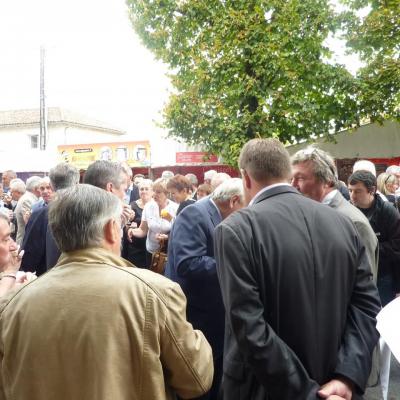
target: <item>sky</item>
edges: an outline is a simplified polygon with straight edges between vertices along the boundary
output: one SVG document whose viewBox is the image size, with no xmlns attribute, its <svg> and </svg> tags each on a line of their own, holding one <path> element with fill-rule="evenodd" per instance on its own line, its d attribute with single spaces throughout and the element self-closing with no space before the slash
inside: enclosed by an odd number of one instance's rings
<svg viewBox="0 0 400 400">
<path fill-rule="evenodd" d="M 31 108 L 39 108 L 40 68 L 40 45 L 46 47 L 46 107 L 62 107 L 77 111 L 125 130 L 136 139 L 143 139 L 156 130 L 155 120 L 161 121 L 160 112 L 168 98 L 169 81 L 166 76 L 167 68 L 160 62 L 156 61 L 152 54 L 143 46 L 132 28 L 125 2 L 121 0 L 14 0 L 10 1 L 0 0 L 0 110 Z"/>
<path fill-rule="evenodd" d="M 46 94 L 48 107 L 62 107 L 83 113 L 127 131 L 131 139 L 145 139 L 159 130 L 153 121 L 161 121 L 161 111 L 168 98 L 169 81 L 166 76 L 167 68 L 160 62 L 156 61 L 152 54 L 143 46 L 132 28 L 124 0 L 0 0 L 0 110 L 31 108 L 39 108 L 40 66 L 40 45 L 46 46 Z M 336 60 L 347 64 L 350 70 L 355 71 L 360 63 L 353 57 L 344 56 L 343 44 L 337 41 L 330 41 L 337 53 Z"/>
</svg>

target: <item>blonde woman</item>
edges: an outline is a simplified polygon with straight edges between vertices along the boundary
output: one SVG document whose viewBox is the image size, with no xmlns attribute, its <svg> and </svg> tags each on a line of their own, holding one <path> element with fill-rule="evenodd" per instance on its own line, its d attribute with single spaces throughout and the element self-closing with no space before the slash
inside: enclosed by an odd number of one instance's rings
<svg viewBox="0 0 400 400">
<path fill-rule="evenodd" d="M 142 238 L 146 237 L 146 255 L 147 267 L 150 267 L 152 254 L 158 250 L 160 246 L 159 238 L 169 233 L 179 205 L 168 199 L 167 179 L 160 178 L 153 183 L 153 199 L 145 204 L 140 225 L 138 228 L 130 228 L 128 231 L 128 236 L 130 240 L 134 242 L 135 238 Z"/>
<path fill-rule="evenodd" d="M 385 172 L 386 173 L 381 173 L 377 178 L 377 188 L 381 193 L 385 195 L 389 202 L 390 202 L 395 205 L 396 205 L 395 191 L 396 191 L 399 186 L 398 181 L 396 176 L 392 174 L 389 174 Z"/>
</svg>

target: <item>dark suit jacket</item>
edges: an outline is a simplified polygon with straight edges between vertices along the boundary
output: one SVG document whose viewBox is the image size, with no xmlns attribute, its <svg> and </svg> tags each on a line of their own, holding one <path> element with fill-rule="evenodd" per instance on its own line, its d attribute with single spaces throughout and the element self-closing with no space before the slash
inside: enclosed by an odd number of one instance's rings
<svg viewBox="0 0 400 400">
<path fill-rule="evenodd" d="M 134 184 L 132 187 L 132 189 L 130 195 L 129 204 L 130 204 L 135 201 L 139 199 L 139 187 Z"/>
<path fill-rule="evenodd" d="M 252 206 L 234 213 L 215 229 L 215 242 L 217 266 L 226 312 L 226 334 L 223 383 L 224 399 L 272 399 L 276 400 L 317 399 L 318 388 L 336 375 L 345 376 L 355 384 L 357 393 L 352 396 L 354 400 L 364 390 L 371 366 L 371 354 L 378 339 L 375 316 L 381 307 L 365 250 L 353 225 L 347 217 L 319 203 L 304 197 L 290 186 L 279 186 L 262 193 Z"/>
<path fill-rule="evenodd" d="M 224 311 L 220 288 L 217 276 L 213 242 L 215 226 L 222 221 L 220 214 L 209 198 L 207 198 L 183 209 L 176 219 L 169 236 L 168 259 L 165 275 L 180 285 L 187 298 L 187 320 L 193 324 L 194 328 L 202 330 L 212 347 L 214 358 L 223 354 L 224 327 Z"/>
<path fill-rule="evenodd" d="M 44 206 L 35 210 L 31 215 L 26 226 L 24 239 L 21 247 L 24 251 L 24 253 L 21 264 L 21 270 L 35 272 L 39 276 L 46 272 L 49 268 L 53 267 L 59 258 L 60 253 L 48 226 L 48 207 Z"/>
<path fill-rule="evenodd" d="M 366 249 L 367 255 L 371 264 L 371 269 L 376 283 L 378 267 L 379 251 L 378 240 L 368 220 L 362 212 L 356 207 L 346 200 L 340 192 L 338 192 L 329 204 L 330 207 L 349 217 L 354 224 L 359 235 Z"/>
</svg>

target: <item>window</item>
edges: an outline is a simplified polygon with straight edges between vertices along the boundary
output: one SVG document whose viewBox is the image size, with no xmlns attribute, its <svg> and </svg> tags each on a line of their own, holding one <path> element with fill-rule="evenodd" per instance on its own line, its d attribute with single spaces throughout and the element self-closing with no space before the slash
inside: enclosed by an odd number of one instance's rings
<svg viewBox="0 0 400 400">
<path fill-rule="evenodd" d="M 36 149 L 38 148 L 39 136 L 40 135 L 31 135 L 29 136 L 30 140 L 30 146 L 32 149 Z"/>
</svg>

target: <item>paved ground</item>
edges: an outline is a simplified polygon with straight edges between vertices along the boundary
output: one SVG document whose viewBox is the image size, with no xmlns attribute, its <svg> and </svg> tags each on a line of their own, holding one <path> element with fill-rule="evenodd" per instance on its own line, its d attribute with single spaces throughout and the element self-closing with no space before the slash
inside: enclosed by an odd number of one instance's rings
<svg viewBox="0 0 400 400">
<path fill-rule="evenodd" d="M 392 357 L 391 369 L 390 382 L 388 400 L 400 400 L 400 364 Z M 380 388 L 379 387 L 375 388 L 367 389 L 365 396 L 364 395 L 365 400 L 382 400 L 382 397 L 380 393 Z"/>
</svg>

